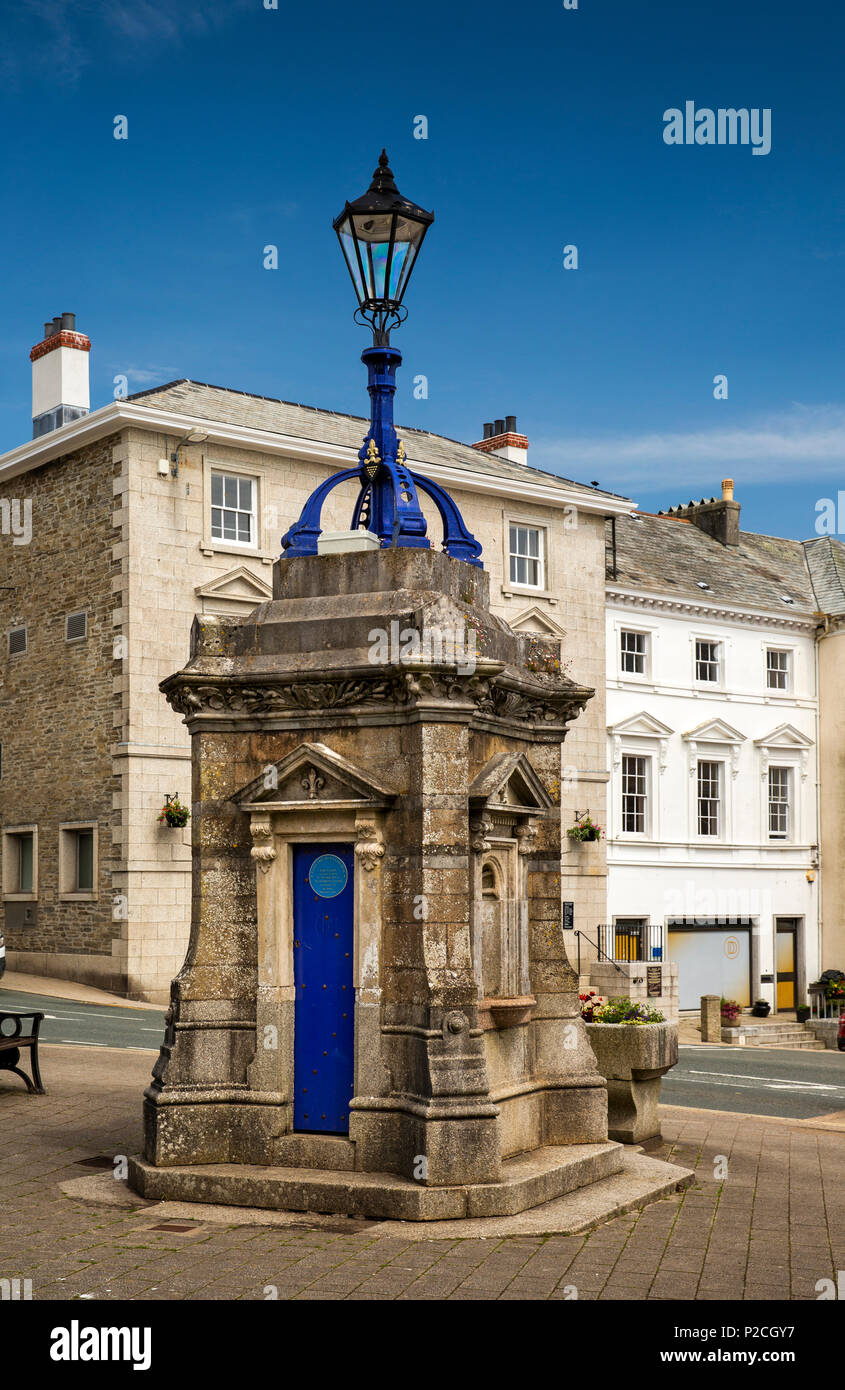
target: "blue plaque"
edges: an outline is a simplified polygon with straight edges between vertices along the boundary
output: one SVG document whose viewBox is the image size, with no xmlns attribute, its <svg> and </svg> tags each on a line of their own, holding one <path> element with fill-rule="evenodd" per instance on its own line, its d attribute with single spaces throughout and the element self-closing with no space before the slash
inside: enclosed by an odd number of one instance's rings
<svg viewBox="0 0 845 1390">
<path fill-rule="evenodd" d="M 320 856 L 312 865 L 308 877 L 309 884 L 314 892 L 322 898 L 333 898 L 338 896 L 346 886 L 348 879 L 348 871 L 341 858 L 335 855 L 329 854 Z"/>
</svg>

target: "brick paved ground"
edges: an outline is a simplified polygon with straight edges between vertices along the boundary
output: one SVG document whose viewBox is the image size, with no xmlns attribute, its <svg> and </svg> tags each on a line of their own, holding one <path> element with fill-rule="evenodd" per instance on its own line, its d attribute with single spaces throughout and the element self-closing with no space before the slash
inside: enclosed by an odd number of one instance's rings
<svg viewBox="0 0 845 1390">
<path fill-rule="evenodd" d="M 97 1171 L 79 1162 L 97 1155 L 131 1154 L 140 1147 L 140 1100 L 153 1055 L 88 1048 L 44 1048 L 44 1071 L 49 1097 L 30 1100 L 14 1080 L 0 1079 L 0 1277 L 32 1279 L 34 1299 L 262 1299 L 273 1285 L 279 1299 L 566 1299 L 576 1288 L 578 1299 L 815 1299 L 815 1282 L 845 1268 L 845 1135 L 785 1122 L 668 1107 L 660 1156 L 696 1170 L 696 1186 L 582 1236 L 492 1238 L 409 1241 L 375 1232 L 376 1223 L 331 1221 L 322 1227 L 299 1225 L 281 1227 L 202 1224 L 186 1233 L 153 1232 L 151 1207 L 136 1211 L 87 1205 L 64 1196 L 58 1183 Z"/>
</svg>

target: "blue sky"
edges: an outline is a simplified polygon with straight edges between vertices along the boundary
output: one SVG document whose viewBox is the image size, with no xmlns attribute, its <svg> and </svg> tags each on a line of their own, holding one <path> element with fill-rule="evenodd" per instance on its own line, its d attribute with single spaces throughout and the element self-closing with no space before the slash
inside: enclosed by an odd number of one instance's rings
<svg viewBox="0 0 845 1390">
<path fill-rule="evenodd" d="M 386 7 L 235 0 L 4 0 L 0 81 L 5 329 L 0 346 L 0 450 L 15 447 L 31 434 L 29 350 L 52 315 L 70 309 L 92 339 L 92 406 L 106 404 L 121 373 L 136 391 L 181 376 L 357 414 L 366 410 L 365 373 L 357 358 L 368 337 L 352 320 L 352 291 L 330 224 L 345 199 L 364 192 L 381 146 L 386 144 L 399 188 L 437 214 L 408 294 L 409 320 L 393 339 L 405 354 L 396 414 L 404 422 L 472 443 L 485 420 L 514 413 L 530 440 L 532 464 L 633 496 L 648 511 L 718 491 L 722 476 L 734 476 L 746 528 L 793 536 L 813 535 L 816 501 L 845 487 L 843 116 L 839 99 L 845 18 L 837 0 L 685 0 L 582 0 L 570 11 L 560 1 L 436 0 Z M 770 108 L 772 150 L 756 157 L 748 146 L 669 146 L 663 142 L 663 111 L 691 100 L 699 107 Z M 262 268 L 266 244 L 279 247 L 279 270 Z M 563 269 L 563 247 L 578 246 L 579 269 Z M 428 377 L 428 399 L 413 399 L 412 377 Z M 113 139 L 114 116 L 127 116 L 129 140 Z M 728 377 L 728 399 L 713 399 L 715 375 Z M 428 140 L 413 138 L 418 115 L 428 119 Z"/>
</svg>

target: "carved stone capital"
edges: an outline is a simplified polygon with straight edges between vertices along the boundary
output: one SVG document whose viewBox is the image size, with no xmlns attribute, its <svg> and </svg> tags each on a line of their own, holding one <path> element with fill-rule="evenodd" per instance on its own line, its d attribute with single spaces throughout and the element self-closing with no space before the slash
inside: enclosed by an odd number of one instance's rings
<svg viewBox="0 0 845 1390">
<path fill-rule="evenodd" d="M 490 849 L 490 843 L 487 837 L 491 831 L 493 822 L 489 817 L 483 816 L 470 821 L 470 849 L 475 853 L 484 853 Z"/>
<path fill-rule="evenodd" d="M 254 842 L 250 855 L 262 873 L 267 873 L 276 857 L 276 852 L 273 842 L 273 834 L 269 820 L 252 820 L 250 827 L 250 834 Z"/>
<path fill-rule="evenodd" d="M 535 846 L 537 831 L 536 825 L 532 823 L 517 825 L 514 829 L 514 836 L 518 843 L 518 853 L 522 855 L 526 855 L 532 852 Z"/>
<path fill-rule="evenodd" d="M 385 848 L 376 825 L 368 822 L 358 826 L 356 832 L 355 854 L 364 870 L 370 872 L 375 869 L 379 861 L 385 855 Z"/>
</svg>

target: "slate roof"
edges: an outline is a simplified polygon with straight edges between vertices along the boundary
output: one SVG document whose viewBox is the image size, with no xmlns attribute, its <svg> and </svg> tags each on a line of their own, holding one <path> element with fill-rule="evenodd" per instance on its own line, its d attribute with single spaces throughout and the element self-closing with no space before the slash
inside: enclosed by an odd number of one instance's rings
<svg viewBox="0 0 845 1390">
<path fill-rule="evenodd" d="M 820 612 L 845 615 L 845 544 L 828 536 L 803 542 L 741 531 L 738 547 L 724 546 L 687 520 L 637 513 L 616 518 L 617 570 L 616 583 L 623 587 L 728 605 L 732 604 L 805 617 Z M 611 561 L 611 527 L 607 523 L 609 565 Z M 795 601 L 791 604 L 784 602 L 784 596 Z M 710 587 L 702 590 L 699 580 Z"/>
<path fill-rule="evenodd" d="M 368 423 L 367 419 L 183 379 L 128 396 L 126 400 L 142 402 L 147 408 L 181 412 L 187 415 L 358 449 L 362 444 Z M 431 463 L 471 470 L 477 473 L 525 482 L 527 478 L 564 491 L 625 501 L 630 499 L 532 467 L 520 465 L 441 436 L 396 424 L 409 458 L 416 465 Z"/>
<path fill-rule="evenodd" d="M 820 610 L 831 615 L 845 614 L 845 544 L 828 536 L 804 542 L 805 555 Z"/>
</svg>

